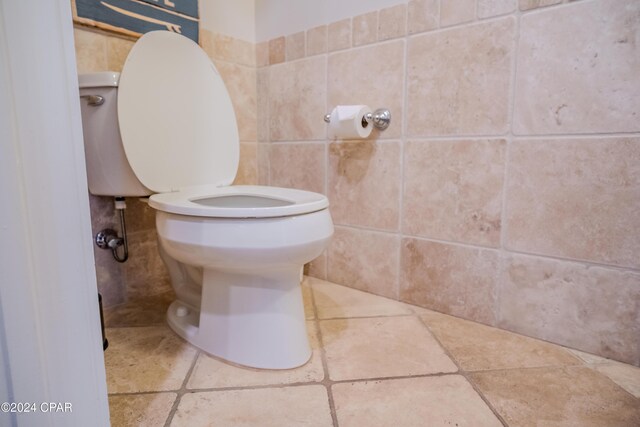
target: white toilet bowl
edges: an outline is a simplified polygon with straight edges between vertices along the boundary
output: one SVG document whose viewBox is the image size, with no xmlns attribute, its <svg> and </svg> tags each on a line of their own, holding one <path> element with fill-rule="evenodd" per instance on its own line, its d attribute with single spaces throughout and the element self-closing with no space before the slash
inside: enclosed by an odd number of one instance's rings
<svg viewBox="0 0 640 427">
<path fill-rule="evenodd" d="M 300 281 L 300 269 L 324 250 L 334 230 L 325 195 L 299 190 L 261 186 L 233 186 L 239 159 L 239 139 L 233 108 L 222 79 L 204 52 L 190 40 L 170 32 L 158 31 L 145 34 L 132 48 L 121 74 L 105 73 L 81 76 L 82 111 L 90 192 L 97 195 L 136 196 L 151 195 L 149 205 L 155 209 L 160 253 L 168 268 L 177 299 L 169 308 L 167 317 L 170 327 L 183 338 L 210 354 L 238 364 L 257 368 L 284 369 L 300 366 L 309 359 L 311 352 L 306 332 Z"/>
<path fill-rule="evenodd" d="M 168 309 L 168 323 L 176 333 L 208 353 L 239 364 L 259 368 L 282 369 L 300 366 L 310 358 L 311 350 L 308 343 L 299 274 L 301 266 L 320 255 L 333 233 L 333 226 L 324 196 L 299 190 L 254 186 L 232 186 L 153 195 L 148 203 L 157 210 L 156 223 L 163 259 L 170 268 L 172 282 L 178 298 Z"/>
</svg>

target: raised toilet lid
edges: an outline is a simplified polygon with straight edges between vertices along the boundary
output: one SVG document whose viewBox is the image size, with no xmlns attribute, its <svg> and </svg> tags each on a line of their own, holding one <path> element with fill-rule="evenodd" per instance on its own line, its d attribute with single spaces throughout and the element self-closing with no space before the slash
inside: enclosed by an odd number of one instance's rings
<svg viewBox="0 0 640 427">
<path fill-rule="evenodd" d="M 168 31 L 156 31 L 147 33 L 136 42 L 128 56 L 121 73 L 118 94 L 118 117 L 122 140 L 127 159 L 138 179 L 147 187 L 157 193 L 176 191 L 187 187 L 210 184 L 221 186 L 231 184 L 235 178 L 239 161 L 239 140 L 236 120 L 231 101 L 225 86 L 217 70 L 203 50 L 190 39 Z"/>
</svg>

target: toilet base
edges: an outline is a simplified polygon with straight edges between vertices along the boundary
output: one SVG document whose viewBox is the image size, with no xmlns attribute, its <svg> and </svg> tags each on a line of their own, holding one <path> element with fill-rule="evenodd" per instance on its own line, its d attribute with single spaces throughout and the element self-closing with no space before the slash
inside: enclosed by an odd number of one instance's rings
<svg viewBox="0 0 640 427">
<path fill-rule="evenodd" d="M 168 324 L 176 333 L 190 343 L 208 353 L 234 363 L 254 368 L 271 369 L 291 369 L 305 364 L 312 356 L 307 334 L 299 272 L 299 267 L 278 270 L 241 272 L 204 269 L 201 304 L 199 309 L 178 300 L 171 304 L 167 313 Z"/>
</svg>

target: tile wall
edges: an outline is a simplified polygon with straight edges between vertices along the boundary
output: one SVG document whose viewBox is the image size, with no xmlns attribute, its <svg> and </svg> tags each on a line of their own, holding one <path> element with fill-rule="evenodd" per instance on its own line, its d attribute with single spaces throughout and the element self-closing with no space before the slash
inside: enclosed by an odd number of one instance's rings
<svg viewBox="0 0 640 427">
<path fill-rule="evenodd" d="M 144 299 L 151 296 L 160 296 L 171 289 L 167 270 L 158 254 L 154 210 L 138 198 L 127 198 L 126 216 L 130 258 L 126 263 L 120 264 L 113 259 L 110 251 L 94 248 L 98 286 L 103 298 L 103 305 L 109 307 L 130 300 Z M 253 184 L 257 183 L 256 102 L 257 95 L 256 86 L 255 47 L 250 43 L 201 30 L 200 44 L 215 63 L 225 81 L 235 109 L 241 142 L 241 160 L 235 184 Z M 120 71 L 135 40 L 77 26 L 74 31 L 78 73 L 102 71 Z M 99 197 L 90 195 L 91 214 L 93 235 L 105 227 L 120 230 L 118 217 L 111 197 Z"/>
<path fill-rule="evenodd" d="M 541 1 L 537 0 L 415 0 L 254 45 L 203 29 L 199 42 L 218 67 L 230 93 L 237 116 L 241 142 L 241 161 L 236 183 L 295 187 L 328 194 L 337 231 L 328 251 L 308 266 L 309 274 L 385 296 L 640 365 L 640 120 L 640 5 L 632 0 Z M 107 307 L 134 298 L 161 294 L 170 288 L 167 273 L 157 254 L 153 211 L 136 199 L 129 199 L 127 214 L 132 259 L 123 265 L 115 262 L 108 251 L 95 251 L 99 287 Z M 322 116 L 337 104 L 357 104 L 388 107 L 394 116 L 391 128 L 364 141 L 329 141 Z M 110 34 L 78 27 L 75 31 L 78 72 L 120 70 L 133 41 Z M 111 198 L 91 197 L 93 231 L 118 226 Z"/>
<path fill-rule="evenodd" d="M 537 0 L 413 0 L 403 4 L 256 44 L 257 89 L 255 143 L 247 147 L 247 154 L 257 165 L 257 180 L 262 184 L 300 188 L 328 194 L 337 231 L 327 252 L 308 266 L 310 275 L 400 300 L 638 365 L 640 362 L 640 3 L 634 0 L 541 1 Z M 339 104 L 363 104 L 391 109 L 392 127 L 361 142 L 328 140 L 323 115 Z"/>
</svg>

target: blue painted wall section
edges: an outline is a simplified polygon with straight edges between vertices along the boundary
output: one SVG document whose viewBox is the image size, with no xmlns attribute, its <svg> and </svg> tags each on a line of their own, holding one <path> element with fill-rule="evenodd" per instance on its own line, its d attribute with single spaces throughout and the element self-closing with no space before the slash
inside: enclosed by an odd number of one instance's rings
<svg viewBox="0 0 640 427">
<path fill-rule="evenodd" d="M 142 34 L 156 30 L 166 30 L 179 33 L 191 39 L 197 43 L 199 25 L 197 0 L 92 0 L 76 0 L 76 16 L 81 19 L 86 19 Z"/>
</svg>

